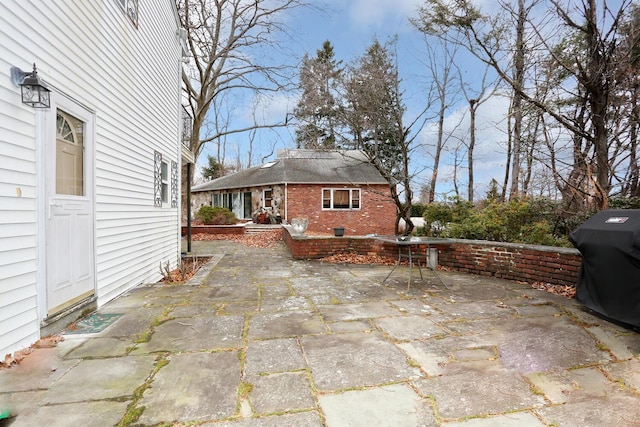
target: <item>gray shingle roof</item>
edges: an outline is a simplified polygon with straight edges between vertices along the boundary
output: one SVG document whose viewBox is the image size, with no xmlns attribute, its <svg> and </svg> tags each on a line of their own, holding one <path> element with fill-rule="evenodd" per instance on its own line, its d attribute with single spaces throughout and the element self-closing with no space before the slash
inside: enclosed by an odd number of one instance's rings
<svg viewBox="0 0 640 427">
<path fill-rule="evenodd" d="M 345 151 L 310 150 L 280 150 L 276 160 L 207 182 L 193 187 L 192 192 L 230 189 L 282 184 L 345 184 L 350 185 L 387 184 L 386 180 L 366 158 L 362 152 L 353 150 Z"/>
</svg>

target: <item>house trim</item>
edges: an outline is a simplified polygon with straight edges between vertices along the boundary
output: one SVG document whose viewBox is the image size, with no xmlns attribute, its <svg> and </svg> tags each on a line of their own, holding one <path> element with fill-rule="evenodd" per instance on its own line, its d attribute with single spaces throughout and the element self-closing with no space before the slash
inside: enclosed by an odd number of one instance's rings
<svg viewBox="0 0 640 427">
<path fill-rule="evenodd" d="M 96 236 L 97 221 L 96 216 L 95 160 L 96 140 L 96 115 L 95 111 L 68 94 L 51 86 L 53 89 L 51 93 L 52 104 L 49 110 L 40 110 L 36 112 L 35 122 L 36 132 L 36 178 L 38 187 L 44 191 L 38 191 L 36 204 L 38 213 L 37 250 L 37 288 L 38 320 L 41 325 L 50 325 L 91 304 L 95 304 L 97 297 L 97 266 L 96 249 L 97 245 Z M 48 149 L 55 149 L 55 145 L 47 144 L 52 137 L 55 143 L 55 136 L 47 133 L 55 128 L 56 112 L 58 108 L 87 121 L 87 132 L 91 133 L 90 137 L 91 145 L 86 148 L 84 170 L 85 190 L 91 201 L 91 212 L 92 217 L 90 243 L 92 250 L 92 275 L 93 289 L 77 297 L 67 306 L 61 310 L 53 309 L 50 314 L 47 292 L 48 288 L 47 233 L 49 225 L 47 221 L 49 209 L 49 193 L 45 191 L 49 177 L 49 165 L 51 155 Z M 53 123 L 48 122 L 53 119 Z"/>
</svg>

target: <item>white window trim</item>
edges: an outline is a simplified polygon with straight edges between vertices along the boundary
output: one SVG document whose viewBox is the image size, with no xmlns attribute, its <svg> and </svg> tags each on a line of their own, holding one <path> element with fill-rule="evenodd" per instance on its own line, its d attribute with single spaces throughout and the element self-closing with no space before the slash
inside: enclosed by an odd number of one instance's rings
<svg viewBox="0 0 640 427">
<path fill-rule="evenodd" d="M 137 30 L 139 23 L 139 7 L 140 3 L 139 0 L 117 0 L 121 8 L 130 21 L 134 26 Z"/>
<path fill-rule="evenodd" d="M 345 211 L 362 210 L 362 192 L 360 188 L 323 188 L 321 194 L 321 209 L 324 211 Z M 343 191 L 348 189 L 349 193 L 349 208 L 334 208 L 334 191 Z M 331 191 L 330 207 L 325 209 L 324 205 L 324 192 L 327 190 Z M 355 208 L 353 207 L 353 192 L 358 192 L 359 207 Z"/>
<path fill-rule="evenodd" d="M 273 189 L 271 188 L 267 189 L 264 189 L 262 192 L 262 207 L 265 209 L 273 209 Z M 268 191 L 272 192 L 271 193 L 271 197 L 269 199 L 271 202 L 271 206 L 266 206 L 266 198 L 267 200 L 266 193 Z"/>
<path fill-rule="evenodd" d="M 162 207 L 165 208 L 170 206 L 171 179 L 171 175 L 170 166 L 169 162 L 163 158 L 161 161 L 161 173 L 160 177 L 161 183 L 161 193 Z"/>
<path fill-rule="evenodd" d="M 160 208 L 178 208 L 178 177 L 177 162 L 172 160 L 167 159 L 158 151 L 154 151 L 154 165 L 153 169 L 154 181 L 154 206 Z M 163 177 L 163 169 L 166 173 Z"/>
</svg>

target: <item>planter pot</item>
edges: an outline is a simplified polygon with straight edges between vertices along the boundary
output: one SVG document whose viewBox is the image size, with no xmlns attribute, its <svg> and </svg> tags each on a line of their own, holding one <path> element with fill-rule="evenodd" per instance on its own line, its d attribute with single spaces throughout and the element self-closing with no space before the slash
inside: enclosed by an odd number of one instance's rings
<svg viewBox="0 0 640 427">
<path fill-rule="evenodd" d="M 301 218 L 293 218 L 291 221 L 291 226 L 294 234 L 298 236 L 303 236 L 308 226 L 308 219 L 305 217 Z"/>
<path fill-rule="evenodd" d="M 344 227 L 335 227 L 334 229 L 333 227 L 334 235 L 335 236 L 339 237 L 344 235 L 344 231 L 345 231 Z"/>
</svg>

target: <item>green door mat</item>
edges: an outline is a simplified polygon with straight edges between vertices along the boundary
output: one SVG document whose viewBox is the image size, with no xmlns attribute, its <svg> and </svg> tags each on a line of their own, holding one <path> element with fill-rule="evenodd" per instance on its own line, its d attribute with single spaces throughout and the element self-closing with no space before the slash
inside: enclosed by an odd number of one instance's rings
<svg viewBox="0 0 640 427">
<path fill-rule="evenodd" d="M 108 314 L 94 313 L 88 317 L 77 321 L 71 325 L 65 330 L 64 334 L 86 334 L 99 333 L 118 319 L 123 314 Z"/>
</svg>

